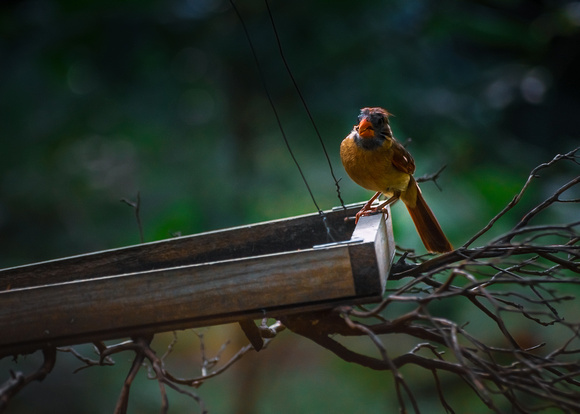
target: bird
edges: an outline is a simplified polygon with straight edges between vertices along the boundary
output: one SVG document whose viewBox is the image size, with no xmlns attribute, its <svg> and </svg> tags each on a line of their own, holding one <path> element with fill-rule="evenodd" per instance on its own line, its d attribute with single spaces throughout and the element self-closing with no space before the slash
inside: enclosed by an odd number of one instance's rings
<svg viewBox="0 0 580 414">
<path fill-rule="evenodd" d="M 356 222 L 363 216 L 380 213 L 388 206 L 401 199 L 406 206 L 424 245 L 429 252 L 442 253 L 452 251 L 453 247 L 445 235 L 433 213 L 427 204 L 413 175 L 415 171 L 415 162 L 412 156 L 402 144 L 394 138 L 389 122 L 389 117 L 393 115 L 381 107 L 366 107 L 361 109 L 357 124 L 353 128 L 349 135 L 343 140 L 340 146 L 340 157 L 345 170 L 352 180 L 362 187 L 377 192 L 363 207 L 356 215 Z M 388 199 L 373 209 L 372 204 L 382 194 Z"/>
</svg>

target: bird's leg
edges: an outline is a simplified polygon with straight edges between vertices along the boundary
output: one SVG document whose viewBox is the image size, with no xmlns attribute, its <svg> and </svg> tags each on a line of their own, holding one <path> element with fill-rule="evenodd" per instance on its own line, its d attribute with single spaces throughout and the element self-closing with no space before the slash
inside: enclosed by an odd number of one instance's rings
<svg viewBox="0 0 580 414">
<path fill-rule="evenodd" d="M 360 217 L 368 214 L 372 214 L 373 213 L 369 213 L 373 210 L 371 207 L 372 203 L 382 194 L 381 192 L 377 192 L 361 209 L 356 215 L 355 218 L 355 224 L 357 223 Z"/>
<path fill-rule="evenodd" d="M 382 194 L 381 192 L 377 192 L 367 203 L 363 206 L 359 212 L 368 211 L 368 210 L 372 210 L 371 207 L 372 203 Z"/>
<path fill-rule="evenodd" d="M 399 200 L 400 196 L 400 192 L 396 192 L 394 195 L 387 200 L 382 203 L 373 210 L 376 210 L 378 212 L 382 211 L 386 208 L 385 207 L 389 206 Z"/>
<path fill-rule="evenodd" d="M 372 197 L 363 207 L 356 215 L 356 219 L 355 224 L 357 223 L 361 216 L 365 216 L 377 214 L 383 212 L 386 206 L 390 205 L 397 201 L 400 197 L 400 193 L 398 192 L 375 208 L 370 208 L 371 205 L 381 193 L 379 192 Z"/>
</svg>

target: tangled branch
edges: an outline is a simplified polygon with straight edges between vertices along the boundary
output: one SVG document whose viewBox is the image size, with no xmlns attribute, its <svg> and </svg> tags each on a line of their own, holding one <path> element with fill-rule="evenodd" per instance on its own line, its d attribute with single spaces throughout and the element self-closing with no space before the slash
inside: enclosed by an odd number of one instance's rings
<svg viewBox="0 0 580 414">
<path fill-rule="evenodd" d="M 43 380 L 53 369 L 58 351 L 71 354 L 83 364 L 76 371 L 96 366 L 114 365 L 113 356 L 130 351 L 135 355 L 120 392 L 114 413 L 127 413 L 131 388 L 138 372 L 144 367 L 150 379 L 158 382 L 161 399 L 161 413 L 167 413 L 169 408 L 168 388 L 190 397 L 203 413 L 207 412 L 204 402 L 194 390 L 206 381 L 225 372 L 251 350 L 263 348 L 285 327 L 313 341 L 344 360 L 370 369 L 390 372 L 394 380 L 394 390 L 402 411 L 420 412 L 420 402 L 405 371 L 411 365 L 430 372 L 440 402 L 447 412 L 454 412 L 451 399 L 442 384 L 442 379 L 451 376 L 461 379 L 490 410 L 500 412 L 507 406 L 514 412 L 529 413 L 552 407 L 571 413 L 580 411 L 580 321 L 577 315 L 577 295 L 580 291 L 580 220 L 562 224 L 534 223 L 542 213 L 564 204 L 580 204 L 580 199 L 569 195 L 579 188 L 580 178 L 577 174 L 563 183 L 547 198 L 532 208 L 507 232 L 478 247 L 471 247 L 522 200 L 525 193 L 538 178 L 540 173 L 559 163 L 580 165 L 578 148 L 535 167 L 519 192 L 504 209 L 460 248 L 439 256 L 417 255 L 411 250 L 399 250 L 399 259 L 392 267 L 385 298 L 371 308 L 343 306 L 330 310 L 283 317 L 269 326 L 266 319 L 257 328 L 252 321 L 242 321 L 241 325 L 251 342 L 227 359 L 222 356 L 229 342 L 224 343 L 212 358 L 207 355 L 203 333 L 197 332 L 202 359 L 199 377 L 181 378 L 172 374 L 165 364 L 177 340 L 177 335 L 160 357 L 151 346 L 153 337 L 138 337 L 113 345 L 94 343 L 95 358 L 84 356 L 73 348 L 43 349 L 44 362 L 38 370 L 28 375 L 16 371 L 0 388 L 0 411 L 4 410 L 10 399 L 31 382 Z M 359 337 L 369 341 L 376 350 L 376 356 L 364 354 L 342 344 L 339 337 Z M 407 350 L 399 350 L 394 335 L 411 337 L 415 343 Z M 436 180 L 442 170 L 422 180 Z M 462 314 L 450 311 L 457 304 Z"/>
<path fill-rule="evenodd" d="M 480 231 L 459 249 L 437 257 L 415 256 L 410 250 L 401 254 L 399 262 L 393 266 L 387 293 L 383 301 L 371 309 L 340 307 L 328 312 L 284 318 L 283 322 L 292 331 L 308 338 L 347 361 L 373 369 L 391 371 L 395 382 L 395 391 L 402 411 L 406 412 L 406 404 L 410 402 L 415 412 L 419 412 L 418 401 L 400 370 L 407 365 L 415 365 L 431 372 L 441 404 L 450 412 L 454 412 L 441 386 L 440 373 L 459 376 L 489 409 L 499 413 L 506 403 L 516 412 L 533 412 L 549 407 L 556 407 L 565 412 L 580 412 L 580 327 L 574 293 L 580 292 L 580 221 L 559 225 L 530 225 L 538 214 L 561 203 L 580 203 L 580 199 L 565 199 L 564 194 L 580 184 L 580 176 L 576 176 L 562 185 L 548 198 L 533 208 L 509 231 L 481 247 L 468 248 L 521 200 L 525 192 L 541 170 L 563 161 L 579 164 L 578 148 L 534 169 L 518 195 Z M 367 337 L 376 348 L 379 356 L 375 357 L 360 353 L 346 347 L 339 342 L 337 335 Z M 407 352 L 394 356 L 386 344 L 395 343 L 387 338 L 395 334 L 405 334 L 420 341 Z M 462 315 L 449 316 L 442 303 L 465 303 L 461 310 L 477 320 L 462 319 Z M 415 308 L 402 313 L 400 304 L 411 305 Z M 492 343 L 488 334 L 495 330 Z"/>
</svg>

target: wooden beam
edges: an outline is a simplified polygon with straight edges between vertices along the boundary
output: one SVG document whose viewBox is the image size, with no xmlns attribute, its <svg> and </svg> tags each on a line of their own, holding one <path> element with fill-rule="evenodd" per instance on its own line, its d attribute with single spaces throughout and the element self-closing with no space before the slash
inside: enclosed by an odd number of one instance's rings
<svg viewBox="0 0 580 414">
<path fill-rule="evenodd" d="M 274 317 L 285 314 L 333 307 L 340 303 L 359 303 L 379 300 L 383 292 L 394 249 L 390 220 L 380 215 L 362 218 L 353 233 L 353 223 L 343 220 L 353 212 L 340 210 L 325 213 L 325 219 L 315 214 L 185 237 L 47 262 L 0 271 L 0 281 L 11 289 L 0 292 L 0 355 L 29 352 L 45 346 L 59 346 L 231 322 L 246 318 Z M 334 241 L 328 242 L 328 232 L 333 233 Z"/>
<path fill-rule="evenodd" d="M 325 213 L 324 219 L 317 213 L 180 237 L 121 248 L 92 253 L 0 270 L 0 289 L 4 290 L 92 278 L 124 273 L 136 272 L 268 254 L 303 249 L 333 241 L 349 240 L 355 226 L 354 221 L 344 221 L 345 217 L 353 216 L 360 208 L 360 204 L 349 206 L 347 210 L 337 209 Z"/>
</svg>

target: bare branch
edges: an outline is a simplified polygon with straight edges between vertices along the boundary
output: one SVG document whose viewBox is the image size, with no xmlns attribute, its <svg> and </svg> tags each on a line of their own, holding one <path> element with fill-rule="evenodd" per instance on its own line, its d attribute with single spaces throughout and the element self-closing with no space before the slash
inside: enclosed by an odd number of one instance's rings
<svg viewBox="0 0 580 414">
<path fill-rule="evenodd" d="M 290 330 L 312 340 L 346 361 L 377 370 L 390 370 L 394 376 L 399 403 L 403 410 L 406 399 L 402 399 L 401 388 L 414 401 L 406 378 L 404 382 L 400 369 L 411 364 L 431 371 L 441 405 L 452 413 L 451 403 L 443 394 L 438 373 L 445 372 L 459 376 L 491 411 L 499 412 L 498 398 L 504 398 L 516 412 L 533 412 L 549 407 L 555 407 L 565 412 L 580 411 L 580 321 L 574 306 L 570 307 L 580 284 L 580 222 L 557 225 L 529 225 L 537 215 L 562 203 L 580 203 L 580 199 L 563 199 L 563 194 L 579 184 L 580 177 L 576 175 L 557 188 L 550 197 L 530 210 L 511 230 L 485 245 L 471 248 L 467 247 L 491 228 L 495 222 L 518 203 L 539 172 L 565 159 L 579 165 L 578 148 L 534 169 L 518 195 L 483 229 L 459 249 L 439 256 L 415 256 L 411 250 L 402 250 L 401 258 L 392 269 L 390 284 L 398 283 L 377 306 L 361 308 L 341 307 L 332 312 L 297 315 L 282 320 Z M 366 338 L 378 349 L 380 359 L 350 350 L 339 342 L 339 335 Z M 408 352 L 393 357 L 388 345 L 393 334 L 405 334 L 421 341 Z M 451 317 L 442 314 L 437 304 L 448 302 L 453 304 L 462 302 L 462 314 Z M 464 315 L 477 315 L 477 326 L 471 325 Z M 407 304 L 404 314 L 394 304 Z M 551 334 L 557 327 L 558 337 Z M 409 311 L 408 304 L 416 307 Z"/>
<path fill-rule="evenodd" d="M 125 414 L 128 408 L 130 388 L 145 358 L 144 352 L 137 352 L 137 353 L 133 362 L 130 370 L 125 380 L 119 397 L 114 411 L 115 414 Z"/>
<path fill-rule="evenodd" d="M 80 361 L 86 364 L 76 369 L 73 373 L 76 373 L 84 369 L 88 368 L 92 366 L 97 366 L 108 365 L 110 366 L 115 364 L 113 360 L 109 357 L 102 359 L 97 360 L 86 357 L 81 354 L 73 347 L 59 347 L 56 351 L 63 352 L 71 354 Z M 97 354 L 100 352 L 98 346 L 94 346 L 96 347 Z"/>
<path fill-rule="evenodd" d="M 4 411 L 12 398 L 25 387 L 32 382 L 37 381 L 41 381 L 51 372 L 55 365 L 56 361 L 56 349 L 52 347 L 42 349 L 42 351 L 44 362 L 38 370 L 27 376 L 20 372 L 11 372 L 11 378 L 4 382 L 0 388 L 0 411 Z"/>
<path fill-rule="evenodd" d="M 415 179 L 418 183 L 430 181 L 432 181 L 439 190 L 442 191 L 442 189 L 439 185 L 437 181 L 437 180 L 443 171 L 447 166 L 448 165 L 443 165 L 439 170 L 434 173 L 430 174 L 426 174 Z"/>
<path fill-rule="evenodd" d="M 133 208 L 134 210 L 137 223 L 140 237 L 140 242 L 144 244 L 144 238 L 142 222 L 141 223 L 140 209 L 141 205 L 140 192 L 137 192 L 137 198 L 136 202 L 133 202 L 128 200 L 124 198 L 120 200 L 122 202 Z"/>
<path fill-rule="evenodd" d="M 565 154 L 558 154 L 549 162 L 541 164 L 533 169 L 524 185 L 520 191 L 505 208 L 492 219 L 488 224 L 465 243 L 463 247 L 467 247 L 484 234 L 503 216 L 516 205 L 517 205 L 530 185 L 532 180 L 539 177 L 538 172 L 543 169 L 548 168 L 562 160 L 569 160 L 577 164 L 579 164 L 577 152 L 580 151 L 580 147 L 578 147 L 573 150 Z"/>
<path fill-rule="evenodd" d="M 97 358 L 87 358 L 73 348 L 62 348 L 57 351 L 70 353 L 83 364 L 77 371 L 88 367 L 114 364 L 112 356 L 122 352 L 133 352 L 135 356 L 120 393 L 114 412 L 127 413 L 130 389 L 139 370 L 145 365 L 149 379 L 159 382 L 162 414 L 169 411 L 168 388 L 187 396 L 196 402 L 203 414 L 207 412 L 203 401 L 192 389 L 225 372 L 248 352 L 264 348 L 285 328 L 314 342 L 344 360 L 373 370 L 390 371 L 394 379 L 395 391 L 401 411 L 406 413 L 408 404 L 418 413 L 421 403 L 411 389 L 412 376 L 406 377 L 402 374 L 411 366 L 428 370 L 440 402 L 447 412 L 453 413 L 453 394 L 445 395 L 441 380 L 442 373 L 460 378 L 491 411 L 500 412 L 500 401 L 508 403 L 514 412 L 528 413 L 555 407 L 564 412 L 580 412 L 580 323 L 575 304 L 580 278 L 580 221 L 562 224 L 530 225 L 539 214 L 563 205 L 580 204 L 580 200 L 564 195 L 580 184 L 580 175 L 562 179 L 563 183 L 546 199 L 529 210 L 512 229 L 481 246 L 469 247 L 518 203 L 540 173 L 563 160 L 580 166 L 577 148 L 533 169 L 521 190 L 505 208 L 463 246 L 456 250 L 442 255 L 415 255 L 412 250 L 397 248 L 401 259 L 392 267 L 386 296 L 380 303 L 370 306 L 342 306 L 334 309 L 298 315 L 288 315 L 269 325 L 265 318 L 259 326 L 251 320 L 241 322 L 253 343 L 241 348 L 229 359 L 223 358 L 230 341 L 222 344 L 217 351 L 207 350 L 203 331 L 194 331 L 199 340 L 200 375 L 192 378 L 180 378 L 173 375 L 166 365 L 177 342 L 176 334 L 160 357 L 151 346 L 153 337 L 138 337 L 112 345 L 94 343 Z M 46 348 L 42 368 L 28 376 L 17 371 L 0 388 L 0 412 L 12 397 L 30 382 L 43 379 L 55 364 L 56 349 Z M 357 337 L 372 344 L 377 355 L 371 356 L 351 349 L 341 343 L 341 337 Z M 391 345 L 397 341 L 390 339 L 401 334 L 417 341 L 407 352 Z M 442 170 L 418 180 L 436 180 Z M 134 207 L 138 216 L 139 200 L 136 204 L 124 201 Z"/>
</svg>

